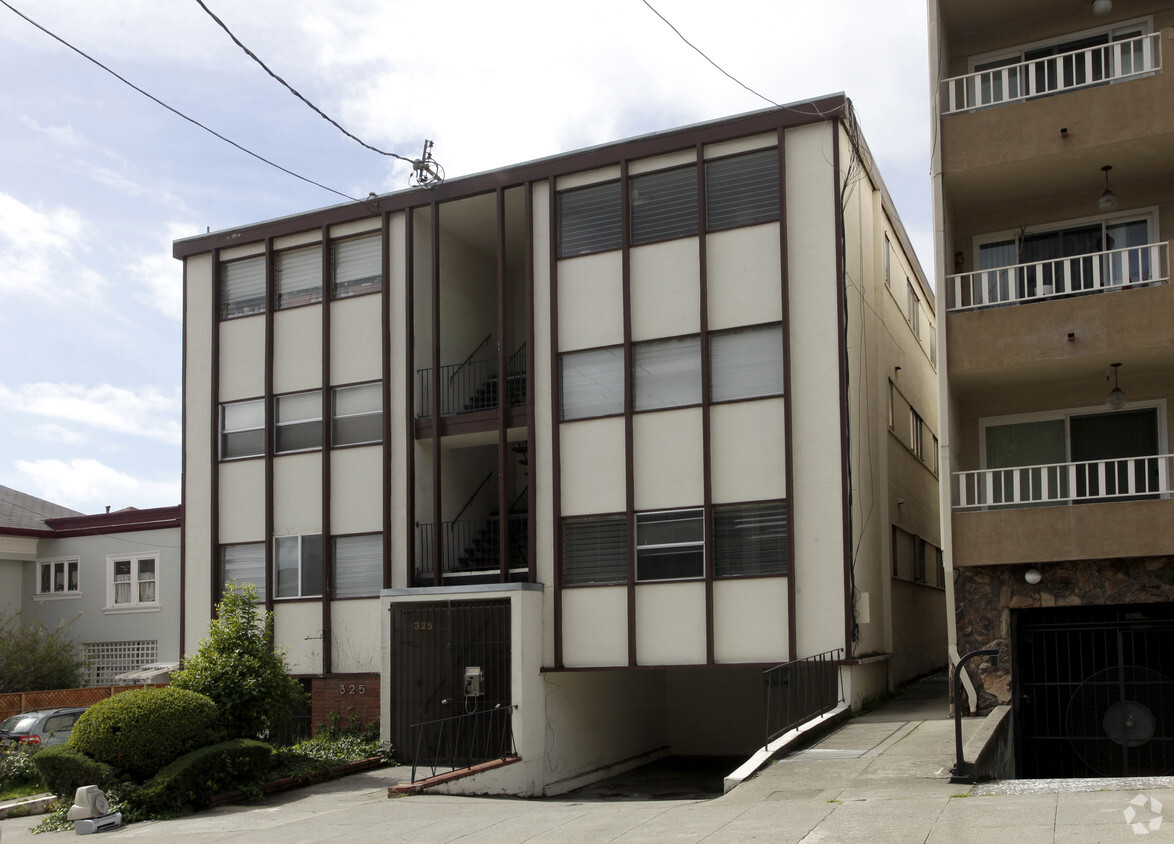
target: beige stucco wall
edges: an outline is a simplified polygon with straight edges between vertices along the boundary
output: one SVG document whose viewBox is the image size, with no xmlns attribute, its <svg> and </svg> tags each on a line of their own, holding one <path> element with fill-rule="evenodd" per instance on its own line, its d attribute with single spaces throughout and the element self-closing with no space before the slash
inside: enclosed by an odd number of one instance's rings
<svg viewBox="0 0 1174 844">
<path fill-rule="evenodd" d="M 706 658 L 706 622 L 704 584 L 699 582 L 673 582 L 669 583 L 642 583 L 637 586 L 635 599 L 637 663 L 641 665 L 679 665 L 704 663 Z"/>
<path fill-rule="evenodd" d="M 265 319 L 263 315 L 256 315 L 218 322 L 209 329 L 203 314 L 211 312 L 212 287 L 198 292 L 208 294 L 208 301 L 200 303 L 200 312 L 195 311 L 192 288 L 201 284 L 189 282 L 188 334 L 192 334 L 194 329 L 220 332 L 219 401 L 224 402 L 261 397 L 264 393 Z M 207 387 L 198 406 L 203 407 L 206 403 L 209 392 Z M 206 284 L 215 284 L 209 268 Z M 211 361 L 210 346 L 205 346 L 205 353 Z M 191 274 L 193 259 L 189 259 L 189 279 Z"/>
<path fill-rule="evenodd" d="M 559 262 L 557 284 L 559 316 L 558 331 L 560 352 L 622 344 L 623 340 L 623 312 L 621 255 L 617 250 L 565 259 Z"/>
<path fill-rule="evenodd" d="M 637 414 L 633 421 L 634 506 L 636 510 L 668 509 L 678 507 L 700 506 L 703 501 L 702 451 L 703 447 L 701 410 L 696 407 Z"/>
<path fill-rule="evenodd" d="M 330 309 L 331 327 L 331 385 L 336 386 L 359 382 L 380 380 L 382 373 L 382 325 L 380 310 L 381 296 L 367 295 L 338 300 L 331 303 Z"/>
<path fill-rule="evenodd" d="M 276 647 L 283 648 L 292 674 L 313 674 L 322 672 L 322 644 L 322 603 L 316 601 L 277 602 L 274 608 L 274 636 Z"/>
<path fill-rule="evenodd" d="M 627 588 L 622 586 L 565 589 L 562 593 L 563 635 L 563 662 L 566 667 L 589 667 L 627 665 L 628 659 Z"/>
<path fill-rule="evenodd" d="M 788 651 L 787 637 L 789 616 L 787 584 L 786 577 L 720 580 L 714 583 L 714 656 L 717 663 L 761 662 L 766 663 L 780 663 L 792 658 Z"/>
<path fill-rule="evenodd" d="M 707 287 L 709 326 L 710 331 L 780 320 L 782 313 L 781 259 L 779 225 L 772 223 L 707 234 Z"/>
<path fill-rule="evenodd" d="M 785 398 L 776 398 L 712 406 L 710 413 L 712 480 L 712 497 L 715 504 L 786 498 Z"/>
<path fill-rule="evenodd" d="M 322 384 L 322 304 L 315 304 L 295 308 L 276 311 L 273 315 L 274 346 L 273 391 L 277 394 L 321 388 Z"/>
<path fill-rule="evenodd" d="M 383 525 L 382 484 L 384 455 L 393 450 L 380 445 L 334 450 L 331 455 L 331 530 L 335 535 L 382 531 Z"/>
<path fill-rule="evenodd" d="M 376 633 L 380 630 L 380 601 L 374 597 L 361 599 L 332 601 L 330 606 L 332 634 L 332 671 L 337 673 L 379 672 L 381 647 Z"/>
<path fill-rule="evenodd" d="M 306 453 L 276 456 L 273 460 L 273 527 L 275 535 L 320 533 L 322 529 L 322 487 L 321 464 L 322 458 L 320 450 Z"/>
<path fill-rule="evenodd" d="M 583 515 L 597 513 L 622 512 L 625 508 L 625 451 L 624 420 L 620 418 L 608 418 L 563 423 L 560 428 L 561 462 L 561 507 L 564 516 Z"/>
<path fill-rule="evenodd" d="M 700 329 L 700 290 L 698 242 L 695 236 L 634 247 L 630 253 L 631 315 L 633 341 L 698 333 Z"/>
</svg>

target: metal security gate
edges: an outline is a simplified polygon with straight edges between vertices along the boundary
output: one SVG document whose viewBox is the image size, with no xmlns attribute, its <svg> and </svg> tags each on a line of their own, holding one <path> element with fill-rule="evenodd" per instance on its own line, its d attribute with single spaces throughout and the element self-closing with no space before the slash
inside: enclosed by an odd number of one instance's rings
<svg viewBox="0 0 1174 844">
<path fill-rule="evenodd" d="M 1016 772 L 1018 778 L 1057 778 L 1167 775 L 1174 772 L 1174 603 L 1030 609 L 1012 611 Z"/>
<path fill-rule="evenodd" d="M 391 605 L 392 719 L 391 739 L 400 760 L 423 765 L 452 753 L 453 748 L 436 744 L 449 738 L 413 735 L 411 725 L 509 706 L 511 702 L 510 675 L 510 600 L 476 600 L 472 601 L 436 601 Z M 479 688 L 467 688 L 466 674 L 475 668 L 480 670 Z"/>
</svg>

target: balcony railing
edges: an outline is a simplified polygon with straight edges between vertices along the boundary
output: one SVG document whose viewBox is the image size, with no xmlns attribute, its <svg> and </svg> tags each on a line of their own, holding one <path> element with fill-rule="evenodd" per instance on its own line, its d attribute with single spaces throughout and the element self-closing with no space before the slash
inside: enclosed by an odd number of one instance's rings
<svg viewBox="0 0 1174 844">
<path fill-rule="evenodd" d="M 440 366 L 440 411 L 442 416 L 492 410 L 498 406 L 500 391 L 497 358 L 467 360 L 459 364 Z M 514 407 L 526 404 L 526 368 L 525 343 L 506 360 L 505 406 Z M 417 418 L 429 418 L 432 413 L 432 369 L 417 370 Z"/>
<path fill-rule="evenodd" d="M 487 519 L 471 519 L 443 522 L 440 527 L 440 548 L 441 572 L 446 583 L 479 581 L 489 574 L 495 576 L 500 570 L 500 538 L 499 519 L 495 516 Z M 528 525 L 527 512 L 511 512 L 507 515 L 509 532 L 508 561 L 511 577 L 523 577 L 528 571 L 527 547 Z M 433 557 L 436 539 L 433 523 L 424 523 L 417 526 L 416 582 L 427 582 L 433 578 Z"/>
<path fill-rule="evenodd" d="M 942 111 L 947 114 L 987 107 L 1106 83 L 1152 73 L 1161 68 L 1160 33 L 1154 33 L 1088 48 L 976 72 L 945 80 Z"/>
<path fill-rule="evenodd" d="M 835 708 L 844 698 L 839 666 L 843 656 L 843 649 L 837 649 L 779 665 L 763 671 L 765 721 L 764 726 L 764 747 L 785 733 Z"/>
<path fill-rule="evenodd" d="M 983 270 L 950 276 L 947 280 L 947 311 L 959 311 L 977 309 L 999 305 L 1017 304 L 1079 294 L 1102 292 L 1168 282 L 1168 243 L 1162 242 Z"/>
<path fill-rule="evenodd" d="M 952 478 L 954 509 L 1022 507 L 1169 496 L 1173 491 L 1171 480 L 1174 475 L 1174 454 L 1125 458 L 956 472 Z"/>
</svg>

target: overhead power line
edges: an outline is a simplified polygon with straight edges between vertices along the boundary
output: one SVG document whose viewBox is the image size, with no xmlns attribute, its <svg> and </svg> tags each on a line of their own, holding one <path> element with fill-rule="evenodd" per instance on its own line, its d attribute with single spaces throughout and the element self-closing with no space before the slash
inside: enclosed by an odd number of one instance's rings
<svg viewBox="0 0 1174 844">
<path fill-rule="evenodd" d="M 21 12 L 5 0 L 0 0 L 0 4 L 52 38 L 108 73 L 129 87 L 181 118 L 204 130 L 215 137 L 260 161 L 298 179 L 352 201 L 361 201 L 356 198 L 306 177 L 276 163 L 228 138 L 180 111 L 136 85 L 107 66 Z"/>
<path fill-rule="evenodd" d="M 231 31 L 227 25 L 201 0 L 194 0 L 201 8 L 230 38 L 244 53 L 261 67 L 269 75 L 308 107 L 346 136 L 365 148 L 381 155 L 390 157 L 413 164 L 413 184 L 424 187 L 432 187 L 444 180 L 443 168 L 431 158 L 432 141 L 426 139 L 421 158 L 413 159 L 396 153 L 383 150 L 364 141 L 349 131 L 328 115 L 271 69 Z"/>
</svg>

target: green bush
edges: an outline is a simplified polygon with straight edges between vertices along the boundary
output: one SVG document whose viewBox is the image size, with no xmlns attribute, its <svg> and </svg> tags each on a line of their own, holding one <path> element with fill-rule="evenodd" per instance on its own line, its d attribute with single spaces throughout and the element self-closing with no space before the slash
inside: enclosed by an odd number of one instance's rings
<svg viewBox="0 0 1174 844">
<path fill-rule="evenodd" d="M 97 785 L 103 790 L 119 780 L 118 771 L 110 765 L 94 760 L 67 744 L 62 744 L 45 748 L 33 755 L 33 763 L 46 785 L 47 790 L 61 797 L 72 798 L 78 788 L 85 785 Z"/>
<path fill-rule="evenodd" d="M 197 692 L 171 687 L 138 689 L 117 694 L 93 705 L 79 718 L 72 731 L 69 743 L 77 751 L 122 770 L 139 782 L 159 772 L 164 766 L 195 749 L 214 743 L 222 737 L 217 730 L 217 707 L 212 700 Z"/>
<path fill-rule="evenodd" d="M 265 743 L 247 739 L 234 739 L 193 751 L 172 762 L 140 787 L 123 795 L 124 800 L 146 815 L 155 816 L 172 814 L 208 807 L 213 796 L 231 790 L 249 790 L 262 782 L 270 767 L 272 749 Z"/>
<path fill-rule="evenodd" d="M 20 613 L 0 613 L 0 693 L 71 688 L 80 686 L 85 663 L 76 644 L 66 631 L 71 622 L 63 621 L 54 628 L 48 628 L 43 622 L 33 619 L 22 619 Z"/>
<path fill-rule="evenodd" d="M 185 660 L 183 669 L 172 674 L 172 686 L 198 692 L 211 698 L 219 708 L 225 737 L 255 738 L 276 732 L 303 703 L 306 696 L 297 680 L 290 677 L 284 655 L 271 649 L 273 614 L 258 611 L 255 587 L 248 583 L 238 591 L 235 582 L 228 586 L 217 608 L 217 617 L 210 622 L 209 636 L 200 643 L 197 653 Z"/>
</svg>

